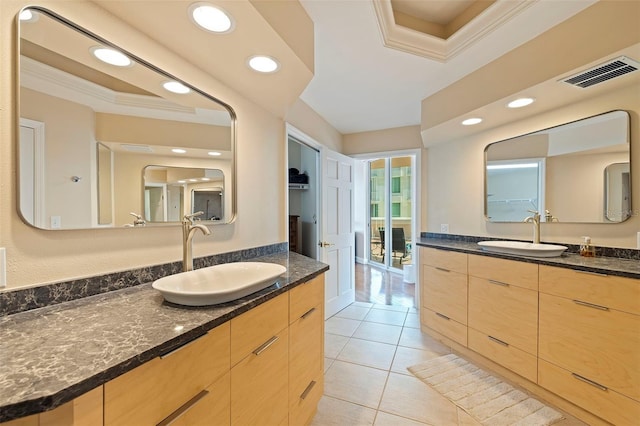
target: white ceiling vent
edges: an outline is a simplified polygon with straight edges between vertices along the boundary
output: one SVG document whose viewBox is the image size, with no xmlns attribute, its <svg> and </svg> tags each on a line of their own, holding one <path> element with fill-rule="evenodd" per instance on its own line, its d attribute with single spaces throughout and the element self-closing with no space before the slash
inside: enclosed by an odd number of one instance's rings
<svg viewBox="0 0 640 426">
<path fill-rule="evenodd" d="M 582 88 L 586 88 L 629 73 L 637 71 L 640 67 L 640 63 L 625 56 L 621 56 L 607 62 L 586 70 L 562 80 L 563 81 L 572 85 L 577 86 Z"/>
</svg>

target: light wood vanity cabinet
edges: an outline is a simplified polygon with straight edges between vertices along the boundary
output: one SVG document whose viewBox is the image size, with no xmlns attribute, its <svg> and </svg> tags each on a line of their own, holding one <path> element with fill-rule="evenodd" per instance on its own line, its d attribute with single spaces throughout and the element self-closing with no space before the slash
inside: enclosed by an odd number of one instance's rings
<svg viewBox="0 0 640 426">
<path fill-rule="evenodd" d="M 464 346 L 467 346 L 467 255 L 463 253 L 427 248 L 421 248 L 422 288 L 422 322 L 428 327 Z"/>
<path fill-rule="evenodd" d="M 469 348 L 485 356 L 534 382 L 537 381 L 538 296 L 538 265 L 527 263 L 483 256 L 469 255 L 469 302 L 468 306 L 469 324 Z"/>
<path fill-rule="evenodd" d="M 540 266 L 540 309 L 539 384 L 548 389 L 616 424 L 630 424 L 637 421 L 640 416 L 640 281 L 631 279 L 612 276 L 602 276 L 547 266 Z"/>
<path fill-rule="evenodd" d="M 231 425 L 282 424 L 287 422 L 288 412 L 287 394 L 288 390 L 288 347 L 289 343 L 288 324 L 289 299 L 288 294 L 283 294 L 231 320 Z"/>
<path fill-rule="evenodd" d="M 228 387 L 221 386 L 210 388 L 217 380 L 222 378 L 229 371 L 230 335 L 229 322 L 215 328 L 203 336 L 164 356 L 156 358 L 104 384 L 104 414 L 105 426 L 118 425 L 156 425 L 167 419 L 174 419 L 197 408 L 199 412 L 208 414 L 203 420 L 220 424 L 228 424 L 228 404 L 221 418 L 214 418 L 215 410 L 206 409 L 208 400 L 228 400 Z M 210 398 L 206 398 L 212 391 L 219 390 L 220 394 L 214 395 Z"/>
<path fill-rule="evenodd" d="M 324 277 L 320 276 L 307 283 L 292 289 L 290 293 L 289 306 L 290 339 L 289 348 L 289 424 L 293 426 L 298 425 L 304 425 L 310 422 L 316 411 L 317 405 L 323 393 L 324 361 Z"/>
</svg>

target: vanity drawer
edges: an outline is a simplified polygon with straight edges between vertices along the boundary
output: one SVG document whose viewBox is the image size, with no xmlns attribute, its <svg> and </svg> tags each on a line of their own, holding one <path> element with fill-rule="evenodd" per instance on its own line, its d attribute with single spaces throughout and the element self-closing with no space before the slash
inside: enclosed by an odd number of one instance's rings
<svg viewBox="0 0 640 426">
<path fill-rule="evenodd" d="M 162 357 L 158 357 L 104 384 L 104 425 L 156 425 L 206 389 L 229 370 L 229 322 L 215 328 L 205 335 Z"/>
<path fill-rule="evenodd" d="M 474 328 L 468 328 L 468 347 L 489 359 L 505 367 L 535 383 L 537 380 L 537 357 L 506 343 L 497 341 L 491 336 L 473 329 Z"/>
<path fill-rule="evenodd" d="M 447 317 L 444 315 L 426 308 L 421 310 L 422 318 L 422 323 L 426 326 L 448 338 L 466 347 L 467 345 L 467 326 Z"/>
<path fill-rule="evenodd" d="M 640 403 L 609 389 L 598 387 L 576 377 L 569 371 L 540 359 L 539 361 L 538 384 L 543 387 L 571 402 L 616 425 L 636 425 L 640 416 Z"/>
<path fill-rule="evenodd" d="M 422 281 L 423 287 L 422 296 L 423 306 L 432 310 L 440 313 L 463 324 L 467 324 L 467 275 L 436 267 L 422 265 Z"/>
<path fill-rule="evenodd" d="M 540 265 L 540 292 L 582 301 L 622 311 L 640 315 L 640 280 L 616 276 L 595 274 L 569 269 Z"/>
<path fill-rule="evenodd" d="M 579 374 L 640 402 L 640 316 L 614 310 L 605 310 L 576 303 L 572 300 L 540 293 L 540 332 L 539 357 L 575 373 Z"/>
<path fill-rule="evenodd" d="M 421 247 L 420 258 L 422 264 L 437 267 L 443 268 L 448 270 L 465 274 L 467 273 L 467 254 L 458 252 L 436 249 L 435 248 Z"/>
<path fill-rule="evenodd" d="M 538 324 L 538 293 L 532 290 L 476 277 L 469 277 L 469 324 L 474 328 L 523 350 L 534 356 L 537 354 Z"/>
<path fill-rule="evenodd" d="M 311 280 L 292 289 L 289 293 L 289 323 L 293 323 L 309 311 L 314 308 L 322 307 L 324 302 L 324 273 Z"/>
<path fill-rule="evenodd" d="M 511 285 L 538 291 L 538 265 L 536 264 L 509 260 L 485 256 L 469 255 L 468 264 L 469 262 L 469 275 L 510 284 Z"/>
<path fill-rule="evenodd" d="M 288 326 L 289 312 L 289 295 L 285 293 L 254 308 L 231 320 L 231 366 L 235 365 L 262 345 L 266 343 L 283 329 Z"/>
<path fill-rule="evenodd" d="M 171 419 L 165 419 L 163 426 L 195 426 L 199 425 L 204 426 L 212 425 L 219 426 L 226 426 L 230 424 L 230 374 L 229 372 L 210 386 L 204 392 L 184 406 L 180 412 L 176 413 L 176 417 Z"/>
</svg>

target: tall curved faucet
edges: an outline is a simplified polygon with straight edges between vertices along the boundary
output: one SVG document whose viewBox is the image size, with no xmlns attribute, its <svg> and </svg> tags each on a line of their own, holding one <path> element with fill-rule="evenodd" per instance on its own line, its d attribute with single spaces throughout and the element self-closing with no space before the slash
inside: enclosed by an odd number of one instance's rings
<svg viewBox="0 0 640 426">
<path fill-rule="evenodd" d="M 533 244 L 540 244 L 540 215 L 538 211 L 528 210 L 530 212 L 534 215 L 524 218 L 524 222 L 531 223 L 533 224 Z"/>
<path fill-rule="evenodd" d="M 193 270 L 192 240 L 196 230 L 200 230 L 205 235 L 210 235 L 210 231 L 204 224 L 194 224 L 194 218 L 205 213 L 200 211 L 192 214 L 185 215 L 182 221 L 183 239 L 183 271 L 185 272 Z"/>
</svg>

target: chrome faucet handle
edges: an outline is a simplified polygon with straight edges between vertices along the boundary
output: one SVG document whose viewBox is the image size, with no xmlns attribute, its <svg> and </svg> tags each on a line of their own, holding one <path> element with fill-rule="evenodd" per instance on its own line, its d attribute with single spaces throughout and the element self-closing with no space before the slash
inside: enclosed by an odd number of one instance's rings
<svg viewBox="0 0 640 426">
<path fill-rule="evenodd" d="M 184 220 L 190 222 L 188 223 L 193 223 L 194 219 L 195 218 L 204 214 L 204 212 L 203 211 L 199 211 L 184 216 Z"/>
<path fill-rule="evenodd" d="M 144 226 L 146 225 L 146 221 L 143 219 L 141 215 L 134 212 L 132 212 L 128 213 L 136 218 L 133 223 L 134 226 Z"/>
</svg>

